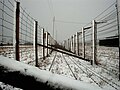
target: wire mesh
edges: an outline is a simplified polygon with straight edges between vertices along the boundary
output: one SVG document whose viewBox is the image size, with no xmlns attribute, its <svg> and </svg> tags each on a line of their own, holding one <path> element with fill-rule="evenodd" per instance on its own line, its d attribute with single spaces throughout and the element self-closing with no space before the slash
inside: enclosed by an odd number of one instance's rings
<svg viewBox="0 0 120 90">
<path fill-rule="evenodd" d="M 14 54 L 13 42 L 13 38 L 14 24 L 14 0 L 1 0 L 0 3 L 0 54 L 13 59 L 14 57 L 13 53 Z"/>
<path fill-rule="evenodd" d="M 118 38 L 118 23 L 117 21 L 118 17 L 117 19 L 116 3 L 113 4 L 113 5 L 108 8 L 105 12 L 98 17 L 97 16 L 96 21 L 102 22 L 104 23 L 97 24 L 97 61 L 100 65 L 101 64 L 102 67 L 106 66 L 106 68 L 111 74 L 111 72 L 114 73 L 115 76 L 118 77 L 119 71 L 119 51 L 118 44 L 119 46 L 118 41 L 119 41 Z M 114 69 L 112 68 L 113 66 L 114 68 Z"/>
<path fill-rule="evenodd" d="M 42 29 L 39 25 L 38 27 L 37 36 L 37 43 L 38 43 L 37 47 L 38 51 L 38 59 L 40 62 L 43 57 L 42 54 L 42 49 L 43 49 L 39 44 L 43 45 L 42 44 L 42 39 L 43 41 L 42 34 Z"/>
<path fill-rule="evenodd" d="M 35 60 L 33 43 L 35 42 L 33 42 L 34 38 L 34 21 L 35 21 L 26 10 L 21 7 L 23 6 L 20 6 L 20 28 L 19 26 L 20 30 L 19 35 L 19 40 L 20 44 L 19 42 L 20 54 L 20 61 L 25 61 L 23 62 L 29 63 L 30 61 L 34 61 Z"/>
<path fill-rule="evenodd" d="M 96 63 L 101 66 L 99 67 L 105 68 L 106 65 L 106 69 L 108 73 L 114 73 L 115 77 L 117 77 L 118 79 L 119 73 L 119 48 L 118 48 L 119 39 L 118 22 L 117 13 L 119 13 L 120 11 L 117 12 L 116 3 L 113 3 L 112 5 L 95 18 L 95 24 L 97 28 L 96 29 L 97 31 L 95 41 L 95 43 L 93 39 L 95 33 L 93 32 L 94 26 L 93 27 L 93 22 L 92 22 L 88 24 L 87 25 L 88 26 L 83 27 L 84 28 L 84 32 L 85 36 L 83 38 L 81 34 L 79 37 L 79 52 L 80 52 L 79 56 L 83 57 L 84 52 L 83 54 L 84 49 L 83 44 L 84 44 L 82 40 L 85 39 L 85 59 L 93 60 L 94 56 L 97 55 L 96 58 Z M 71 51 L 73 51 L 74 46 L 72 42 L 72 44 L 71 48 L 72 47 Z M 95 48 L 97 52 L 94 53 L 94 52 Z M 120 6 L 118 6 L 118 11 L 120 7 Z M 89 26 L 91 27 L 86 27 Z"/>
<path fill-rule="evenodd" d="M 14 0 L 1 0 L 0 3 L 0 55 L 2 55 L 15 59 L 15 48 L 14 46 L 16 42 L 15 41 L 15 31 L 16 27 L 14 23 L 15 23 L 16 6 L 16 1 Z M 20 23 L 19 28 L 19 48 L 20 52 L 19 53 L 20 57 L 20 61 L 27 63 L 35 62 L 35 46 L 34 48 L 35 42 L 35 23 L 34 25 L 35 20 L 28 12 L 27 10 L 22 7 L 22 5 L 20 5 L 20 15 L 19 20 L 20 18 L 19 25 Z M 38 26 L 37 29 L 38 30 L 37 37 L 37 42 L 38 46 L 37 44 L 38 54 L 38 58 L 41 58 L 42 56 L 42 49 L 40 45 L 38 44 L 42 44 L 43 37 L 42 36 L 42 31 L 40 26 Z M 50 41 L 49 41 L 49 42 L 53 43 Z M 33 64 L 34 66 L 34 63 Z"/>
<path fill-rule="evenodd" d="M 84 36 L 85 40 L 85 58 L 90 60 L 94 59 L 92 57 L 93 52 L 92 48 L 93 46 L 93 42 L 92 44 L 93 37 L 92 28 L 88 29 L 86 29 L 85 32 L 85 38 Z"/>
</svg>

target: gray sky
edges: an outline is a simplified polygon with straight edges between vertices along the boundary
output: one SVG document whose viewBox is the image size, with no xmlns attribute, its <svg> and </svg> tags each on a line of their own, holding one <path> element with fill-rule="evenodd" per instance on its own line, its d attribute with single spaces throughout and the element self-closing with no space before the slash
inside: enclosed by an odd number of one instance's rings
<svg viewBox="0 0 120 90">
<path fill-rule="evenodd" d="M 56 19 L 55 26 L 55 35 L 57 31 L 57 40 L 62 41 L 67 39 L 78 31 L 81 31 L 81 27 L 85 26 L 85 25 L 91 21 L 98 15 L 108 7 L 116 1 L 114 0 L 20 0 L 21 2 L 21 6 L 23 6 L 23 8 L 27 8 L 26 9 L 30 14 L 30 15 L 38 21 L 40 26 L 45 27 L 47 31 L 51 33 L 52 36 L 53 34 L 53 18 L 55 15 L 55 21 Z M 67 23 L 68 22 L 70 23 Z M 71 23 L 72 22 L 74 23 Z M 56 35 L 55 36 L 56 38 Z"/>
</svg>

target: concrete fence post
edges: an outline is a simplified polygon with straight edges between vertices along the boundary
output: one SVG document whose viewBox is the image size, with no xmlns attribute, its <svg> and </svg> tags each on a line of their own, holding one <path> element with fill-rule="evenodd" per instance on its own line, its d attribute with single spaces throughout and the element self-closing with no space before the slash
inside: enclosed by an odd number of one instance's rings
<svg viewBox="0 0 120 90">
<path fill-rule="evenodd" d="M 76 32 L 76 54 L 79 55 L 79 34 L 80 33 Z"/>
<path fill-rule="evenodd" d="M 48 47 L 48 32 L 46 32 L 46 46 Z M 45 48 L 47 49 L 46 51 L 48 57 L 48 49 L 49 48 Z"/>
<path fill-rule="evenodd" d="M 35 40 L 35 44 L 34 42 L 35 46 L 34 44 L 35 48 L 35 66 L 38 67 L 38 55 L 37 42 L 37 35 L 38 27 L 38 23 L 39 22 L 35 21 L 34 31 L 35 29 L 34 33 L 35 31 L 35 37 L 34 35 L 35 39 L 34 37 Z"/>
<path fill-rule="evenodd" d="M 97 56 L 97 25 L 94 19 L 92 22 L 93 33 L 92 31 L 93 37 L 93 60 L 92 64 L 97 64 L 97 60 L 96 62 Z"/>
<path fill-rule="evenodd" d="M 70 50 L 70 39 L 68 39 L 68 50 Z"/>
<path fill-rule="evenodd" d="M 73 35 L 71 38 L 71 50 L 73 53 Z"/>
<path fill-rule="evenodd" d="M 44 48 L 45 44 L 45 38 L 44 27 L 43 29 L 43 60 L 45 60 L 45 46 Z"/>
<path fill-rule="evenodd" d="M 15 50 L 16 56 L 15 54 L 15 59 L 18 61 L 20 61 L 19 48 L 19 26 L 20 20 L 19 22 L 20 14 L 20 2 L 16 2 L 16 39 Z"/>
<path fill-rule="evenodd" d="M 73 35 L 73 50 L 74 54 L 76 50 L 75 51 L 76 47 L 75 49 L 76 45 L 75 39 L 76 35 Z"/>
<path fill-rule="evenodd" d="M 71 52 L 71 38 L 68 40 L 70 41 L 69 44 L 69 49 Z"/>
<path fill-rule="evenodd" d="M 82 57 L 85 58 L 85 34 L 83 26 L 82 29 Z"/>
<path fill-rule="evenodd" d="M 119 81 L 120 79 L 120 0 L 116 0 L 116 4 L 117 16 L 118 29 L 118 33 L 119 41 Z"/>
</svg>

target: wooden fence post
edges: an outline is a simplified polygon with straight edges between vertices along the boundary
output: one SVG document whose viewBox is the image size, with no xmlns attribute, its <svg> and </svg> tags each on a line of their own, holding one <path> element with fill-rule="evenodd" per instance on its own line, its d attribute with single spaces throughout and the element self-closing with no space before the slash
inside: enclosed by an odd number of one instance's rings
<svg viewBox="0 0 120 90">
<path fill-rule="evenodd" d="M 69 40 L 69 49 L 71 52 L 71 37 Z"/>
<path fill-rule="evenodd" d="M 93 63 L 91 64 L 97 64 L 97 60 L 96 62 L 97 56 L 97 25 L 95 21 L 95 20 L 92 21 L 93 29 Z"/>
<path fill-rule="evenodd" d="M 44 37 L 45 39 L 44 31 L 44 27 L 43 30 L 43 60 L 45 60 L 45 50 L 44 45 L 45 47 L 45 42 Z"/>
<path fill-rule="evenodd" d="M 76 32 L 76 54 L 79 55 L 79 34 L 80 33 Z"/>
<path fill-rule="evenodd" d="M 83 26 L 82 29 L 82 57 L 85 58 L 85 34 Z"/>
<path fill-rule="evenodd" d="M 76 47 L 75 39 L 76 35 L 73 35 L 73 51 L 75 54 L 75 48 L 76 50 L 75 45 Z"/>
<path fill-rule="evenodd" d="M 38 67 L 38 55 L 37 42 L 37 33 L 38 27 L 38 23 L 39 22 L 35 21 L 35 66 Z"/>
<path fill-rule="evenodd" d="M 46 32 L 46 46 L 48 47 L 48 32 Z M 48 57 L 48 48 L 47 49 L 47 53 L 46 51 Z"/>
<path fill-rule="evenodd" d="M 19 23 L 20 11 L 20 2 L 17 2 L 16 5 L 16 39 L 15 50 L 16 56 L 15 54 L 16 58 L 14 58 L 18 61 L 20 61 L 19 48 Z"/>
<path fill-rule="evenodd" d="M 68 47 L 69 52 L 70 50 L 70 39 L 68 39 L 68 46 L 67 44 Z"/>
<path fill-rule="evenodd" d="M 120 0 L 116 0 L 116 4 L 117 16 L 118 29 L 118 33 L 119 41 L 119 81 L 120 79 Z"/>
<path fill-rule="evenodd" d="M 73 35 L 71 38 L 71 50 L 73 53 Z"/>
</svg>

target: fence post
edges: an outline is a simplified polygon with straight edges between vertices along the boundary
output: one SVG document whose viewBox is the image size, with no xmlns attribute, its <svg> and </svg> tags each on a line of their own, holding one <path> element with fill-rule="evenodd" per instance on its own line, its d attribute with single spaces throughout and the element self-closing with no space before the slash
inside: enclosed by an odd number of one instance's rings
<svg viewBox="0 0 120 90">
<path fill-rule="evenodd" d="M 73 36 L 73 54 L 74 52 L 74 34 Z"/>
<path fill-rule="evenodd" d="M 95 20 L 92 21 L 93 29 L 93 60 L 92 64 L 97 64 L 97 60 L 96 62 L 97 56 L 97 25 L 95 21 Z"/>
<path fill-rule="evenodd" d="M 52 39 L 50 34 L 49 36 L 49 44 L 52 49 Z M 50 50 L 49 48 L 49 54 L 53 53 L 52 52 L 51 48 Z"/>
<path fill-rule="evenodd" d="M 44 37 L 45 39 L 44 31 L 44 27 L 43 30 L 43 60 L 45 60 L 45 50 L 44 45 L 45 47 L 45 42 Z"/>
<path fill-rule="evenodd" d="M 119 81 L 120 79 L 120 0 L 117 0 L 118 8 L 119 6 L 118 10 L 119 14 L 118 12 L 119 24 Z"/>
<path fill-rule="evenodd" d="M 50 37 L 49 36 L 50 34 L 48 32 L 48 48 L 50 44 Z M 48 49 L 48 56 L 50 53 L 50 49 Z"/>
<path fill-rule="evenodd" d="M 76 45 L 75 43 L 75 49 L 76 51 L 75 52 L 77 56 L 77 47 L 78 47 L 77 43 L 78 45 L 77 40 L 77 33 L 76 31 L 76 36 L 75 41 Z"/>
<path fill-rule="evenodd" d="M 46 42 L 47 48 L 48 46 L 48 32 L 46 32 Z M 46 51 L 48 57 L 48 48 L 47 49 L 47 53 Z"/>
<path fill-rule="evenodd" d="M 79 38 L 80 34 L 78 32 L 78 56 L 79 54 L 79 49 L 80 45 L 79 42 L 80 44 Z"/>
<path fill-rule="evenodd" d="M 71 50 L 73 53 L 73 35 L 71 38 Z"/>
<path fill-rule="evenodd" d="M 118 29 L 118 33 L 119 43 L 119 81 L 120 79 L 120 0 L 116 0 L 116 4 L 117 16 Z"/>
<path fill-rule="evenodd" d="M 36 21 L 34 21 L 34 27 L 35 37 L 34 35 L 35 39 L 34 37 L 35 40 L 34 45 L 35 43 L 34 47 L 35 45 L 35 66 L 38 67 L 38 55 L 37 42 L 37 36 L 38 26 L 38 22 Z"/>
<path fill-rule="evenodd" d="M 74 54 L 74 35 L 73 36 L 73 44 L 72 48 L 73 50 L 72 50 Z"/>
<path fill-rule="evenodd" d="M 68 40 L 68 44 L 67 47 L 68 45 L 68 50 L 70 50 L 69 45 L 69 38 Z"/>
<path fill-rule="evenodd" d="M 79 35 L 77 31 L 76 34 L 76 54 L 79 55 Z"/>
<path fill-rule="evenodd" d="M 16 58 L 14 58 L 18 61 L 20 61 L 19 48 L 19 22 L 20 10 L 20 2 L 17 2 L 16 5 L 16 39 L 15 50 L 16 56 L 15 54 Z"/>
<path fill-rule="evenodd" d="M 84 27 L 82 27 L 82 57 L 85 58 L 85 38 Z"/>
<path fill-rule="evenodd" d="M 73 44 L 72 48 L 73 54 L 74 52 L 74 34 L 72 40 L 73 38 Z"/>
<path fill-rule="evenodd" d="M 69 49 L 71 52 L 71 39 L 69 39 Z"/>
<path fill-rule="evenodd" d="M 75 54 L 75 45 L 76 47 L 75 43 L 75 39 L 76 35 L 73 35 L 73 51 Z"/>
<path fill-rule="evenodd" d="M 63 43 L 64 45 L 64 49 L 66 49 L 66 43 L 65 39 Z"/>
</svg>

